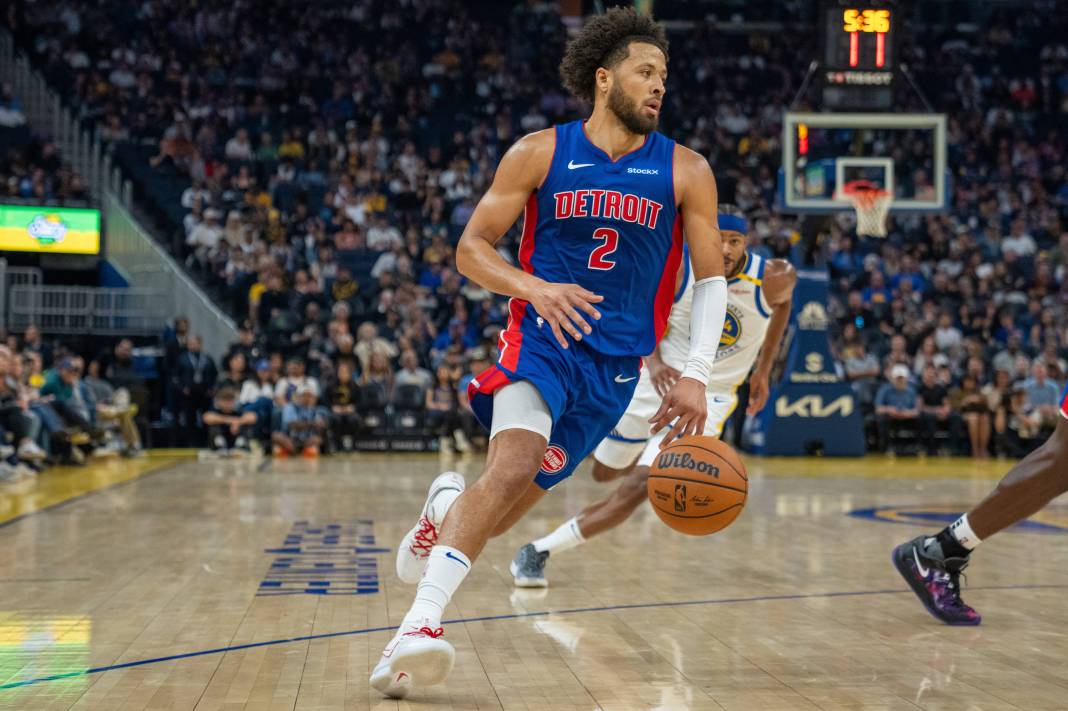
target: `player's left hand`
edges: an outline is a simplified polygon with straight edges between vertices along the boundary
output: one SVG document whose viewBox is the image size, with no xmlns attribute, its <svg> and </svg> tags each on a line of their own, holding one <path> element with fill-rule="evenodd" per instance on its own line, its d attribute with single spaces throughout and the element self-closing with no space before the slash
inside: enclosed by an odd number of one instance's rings
<svg viewBox="0 0 1068 711">
<path fill-rule="evenodd" d="M 657 413 L 649 420 L 652 424 L 651 433 L 655 435 L 666 426 L 672 426 L 672 432 L 662 440 L 660 447 L 664 448 L 674 440 L 684 436 L 703 434 L 707 415 L 706 387 L 698 381 L 687 377 L 679 379 L 664 397 Z"/>
<path fill-rule="evenodd" d="M 765 374 L 754 372 L 751 376 L 749 382 L 749 400 L 746 412 L 748 416 L 754 416 L 763 410 L 767 402 L 769 395 L 769 377 Z"/>
</svg>

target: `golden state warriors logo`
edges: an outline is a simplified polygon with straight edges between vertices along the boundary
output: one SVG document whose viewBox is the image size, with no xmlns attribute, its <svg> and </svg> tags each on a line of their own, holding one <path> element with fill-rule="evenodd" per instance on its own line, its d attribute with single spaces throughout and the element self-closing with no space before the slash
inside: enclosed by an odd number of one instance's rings
<svg viewBox="0 0 1068 711">
<path fill-rule="evenodd" d="M 737 345 L 742 333 L 742 319 L 740 311 L 734 304 L 728 303 L 726 314 L 718 350 L 718 356 L 722 356 L 727 355 L 737 349 Z"/>
</svg>

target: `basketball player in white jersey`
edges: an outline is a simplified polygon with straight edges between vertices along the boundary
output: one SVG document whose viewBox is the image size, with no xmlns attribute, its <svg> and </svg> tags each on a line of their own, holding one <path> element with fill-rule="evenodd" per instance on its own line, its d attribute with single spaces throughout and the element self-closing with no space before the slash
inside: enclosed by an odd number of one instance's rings
<svg viewBox="0 0 1068 711">
<path fill-rule="evenodd" d="M 594 478 L 602 482 L 626 475 L 624 481 L 609 497 L 590 506 L 545 537 L 521 547 L 510 567 L 517 587 L 547 587 L 544 569 L 549 555 L 575 547 L 589 538 L 623 523 L 647 498 L 646 481 L 650 466 L 659 452 L 666 430 L 651 438 L 650 424 L 660 407 L 663 395 L 679 377 L 689 349 L 692 306 L 692 272 L 685 258 L 678 274 L 675 302 L 669 317 L 668 330 L 653 353 L 645 359 L 639 383 L 624 416 L 594 452 Z M 768 398 L 770 373 L 789 319 L 796 272 L 789 262 L 777 259 L 767 260 L 748 251 L 748 224 L 741 212 L 729 205 L 720 205 L 718 214 L 728 285 L 727 312 L 717 355 L 707 389 L 708 416 L 703 435 L 718 437 L 737 403 L 737 390 L 749 375 L 750 395 L 747 412 L 751 417 L 762 410 Z"/>
</svg>

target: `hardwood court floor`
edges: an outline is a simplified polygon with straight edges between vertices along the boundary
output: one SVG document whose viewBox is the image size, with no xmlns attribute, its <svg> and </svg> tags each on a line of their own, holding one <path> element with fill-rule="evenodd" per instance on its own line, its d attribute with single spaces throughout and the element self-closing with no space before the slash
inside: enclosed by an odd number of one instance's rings
<svg viewBox="0 0 1068 711">
<path fill-rule="evenodd" d="M 893 544 L 938 526 L 984 494 L 1009 465 L 943 460 L 750 460 L 751 501 L 739 521 L 718 536 L 691 539 L 671 532 L 647 509 L 612 533 L 550 561 L 548 591 L 515 591 L 506 568 L 517 546 L 555 526 L 610 489 L 592 482 L 586 465 L 509 534 L 490 543 L 448 611 L 446 631 L 457 650 L 457 665 L 447 685 L 420 689 L 405 702 L 382 699 L 367 683 L 369 670 L 413 596 L 393 574 L 393 546 L 413 522 L 428 483 L 442 467 L 433 455 L 362 455 L 321 460 L 225 463 L 154 459 L 155 471 L 142 463 L 89 472 L 79 499 L 43 498 L 52 477 L 82 481 L 75 472 L 47 474 L 38 485 L 0 489 L 0 709 L 537 709 L 1068 709 L 1068 507 L 1055 506 L 1027 526 L 984 544 L 969 572 L 965 598 L 986 616 L 981 628 L 946 628 L 928 616 L 892 569 L 888 558 Z M 454 463 L 471 479 L 478 473 L 481 458 Z"/>
</svg>

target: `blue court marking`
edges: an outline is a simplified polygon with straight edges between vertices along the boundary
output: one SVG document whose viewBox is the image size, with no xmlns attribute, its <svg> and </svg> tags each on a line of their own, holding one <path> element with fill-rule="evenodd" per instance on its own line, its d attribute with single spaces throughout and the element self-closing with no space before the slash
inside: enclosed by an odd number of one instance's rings
<svg viewBox="0 0 1068 711">
<path fill-rule="evenodd" d="M 638 603 L 597 607 L 576 608 L 456 619 L 443 621 L 441 625 L 449 625 L 492 621 L 515 620 L 558 615 L 612 612 L 627 610 L 760 602 L 912 594 L 912 590 L 887 590 L 845 591 L 818 593 L 680 601 Z M 16 688 L 116 670 L 210 655 L 297 642 L 313 641 L 348 636 L 356 636 L 396 630 L 396 626 L 379 627 L 300 636 L 210 649 L 105 666 L 2 684 L 0 690 Z M 1068 585 L 1014 585 L 970 587 L 968 591 L 1067 589 Z"/>
<path fill-rule="evenodd" d="M 923 526 L 930 524 L 945 526 L 957 520 L 967 511 L 968 507 L 962 505 L 959 512 L 946 511 L 947 506 L 937 507 L 925 507 L 921 505 L 890 505 L 857 509 L 849 512 L 850 516 L 883 523 Z M 1056 524 L 1034 521 L 1026 519 L 1007 529 L 1006 532 L 1053 534 L 1068 535 L 1068 527 Z"/>
</svg>

